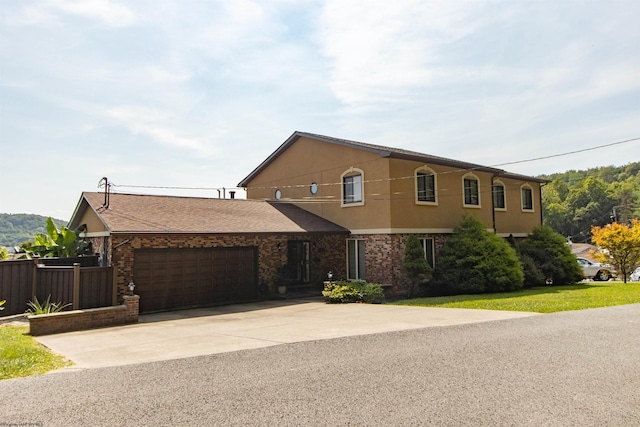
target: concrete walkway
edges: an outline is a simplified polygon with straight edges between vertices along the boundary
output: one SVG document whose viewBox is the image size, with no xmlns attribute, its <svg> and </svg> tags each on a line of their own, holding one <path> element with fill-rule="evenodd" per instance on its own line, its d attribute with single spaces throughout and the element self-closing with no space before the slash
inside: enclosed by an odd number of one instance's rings
<svg viewBox="0 0 640 427">
<path fill-rule="evenodd" d="M 533 316 L 538 314 L 517 312 L 359 304 L 326 304 L 318 299 L 272 301 L 144 315 L 140 316 L 139 324 L 37 337 L 39 342 L 73 361 L 75 365 L 64 370 L 83 369 L 133 364 L 175 359 L 258 348 L 290 343 L 422 328 L 464 324 Z"/>
</svg>

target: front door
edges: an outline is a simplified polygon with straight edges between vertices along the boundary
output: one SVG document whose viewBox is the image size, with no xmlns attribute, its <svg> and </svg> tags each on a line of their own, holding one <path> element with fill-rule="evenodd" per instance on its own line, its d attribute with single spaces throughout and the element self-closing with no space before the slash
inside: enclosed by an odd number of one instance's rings
<svg viewBox="0 0 640 427">
<path fill-rule="evenodd" d="M 290 285 L 301 285 L 309 283 L 310 276 L 309 271 L 309 260 L 310 258 L 309 241 L 296 241 L 292 240 L 288 242 L 288 277 Z"/>
</svg>

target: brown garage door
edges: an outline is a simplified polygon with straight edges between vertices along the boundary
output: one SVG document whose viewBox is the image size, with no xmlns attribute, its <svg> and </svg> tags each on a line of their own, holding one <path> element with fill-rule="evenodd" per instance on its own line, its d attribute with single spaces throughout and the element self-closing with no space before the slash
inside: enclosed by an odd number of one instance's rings
<svg viewBox="0 0 640 427">
<path fill-rule="evenodd" d="M 223 303 L 247 301 L 257 298 L 257 247 L 233 247 L 228 248 L 164 249 L 140 249 L 134 251 L 134 273 L 135 291 L 140 297 L 140 312 L 162 311 Z"/>
</svg>

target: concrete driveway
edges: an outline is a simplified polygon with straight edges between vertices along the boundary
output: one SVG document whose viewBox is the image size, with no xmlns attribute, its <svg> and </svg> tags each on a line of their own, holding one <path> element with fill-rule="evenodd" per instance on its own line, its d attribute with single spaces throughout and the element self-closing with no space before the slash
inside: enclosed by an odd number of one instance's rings
<svg viewBox="0 0 640 427">
<path fill-rule="evenodd" d="M 161 361 L 265 347 L 291 343 L 423 328 L 483 322 L 532 316 L 537 313 L 438 308 L 432 308 L 363 304 L 326 304 L 318 298 L 301 300 L 271 301 L 143 315 L 138 324 L 45 336 L 35 338 L 42 344 L 73 361 L 75 365 L 64 370 L 84 369 Z"/>
</svg>

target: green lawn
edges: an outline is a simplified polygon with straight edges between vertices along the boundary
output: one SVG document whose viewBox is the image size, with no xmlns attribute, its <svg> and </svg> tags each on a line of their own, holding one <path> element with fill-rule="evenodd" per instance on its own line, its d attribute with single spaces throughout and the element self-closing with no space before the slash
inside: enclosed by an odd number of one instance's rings
<svg viewBox="0 0 640 427">
<path fill-rule="evenodd" d="M 35 339 L 28 335 L 28 327 L 4 326 L 0 326 L 0 380 L 42 374 L 49 371 L 70 365 L 71 363 L 61 356 L 53 353 L 36 341 Z"/>
<path fill-rule="evenodd" d="M 432 307 L 464 308 L 548 313 L 629 304 L 640 303 L 640 283 L 636 282 L 624 284 L 620 282 L 594 283 L 590 282 L 567 286 L 552 286 L 528 289 L 515 292 L 477 295 L 463 295 L 444 297 L 421 298 L 397 301 L 391 304 Z"/>
</svg>

